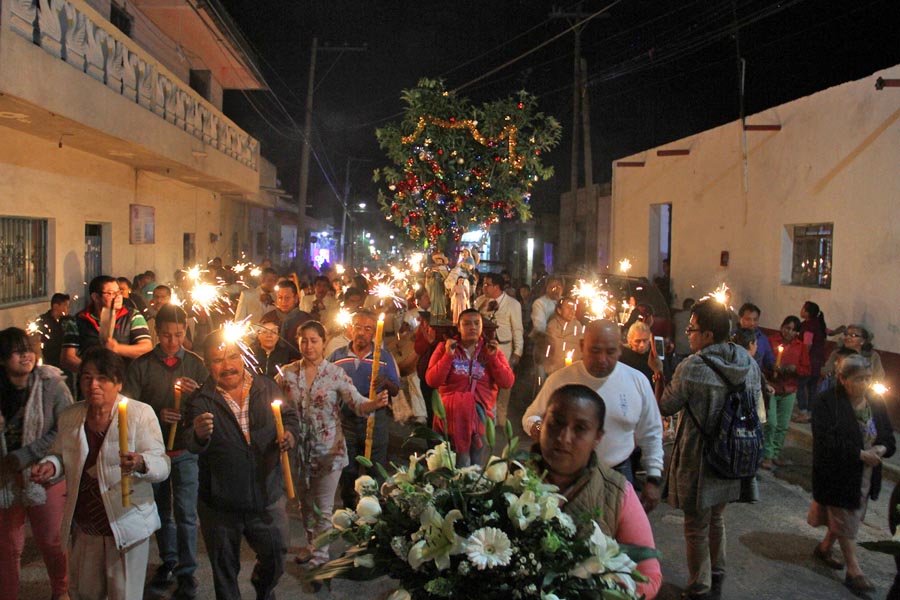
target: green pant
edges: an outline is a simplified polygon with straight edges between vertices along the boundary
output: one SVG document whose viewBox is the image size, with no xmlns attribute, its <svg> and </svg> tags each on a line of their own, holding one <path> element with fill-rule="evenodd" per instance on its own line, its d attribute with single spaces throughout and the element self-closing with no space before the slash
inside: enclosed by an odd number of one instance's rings
<svg viewBox="0 0 900 600">
<path fill-rule="evenodd" d="M 767 417 L 767 422 L 765 426 L 765 444 L 764 459 L 775 459 L 779 458 L 789 427 L 793 409 L 796 399 L 796 392 L 784 395 L 772 395 L 769 401 Z"/>
</svg>

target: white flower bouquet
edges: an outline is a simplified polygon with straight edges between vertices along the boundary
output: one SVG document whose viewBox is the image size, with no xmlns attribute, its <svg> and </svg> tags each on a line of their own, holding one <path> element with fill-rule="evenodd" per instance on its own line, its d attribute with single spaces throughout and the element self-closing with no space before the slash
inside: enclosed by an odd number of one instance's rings
<svg viewBox="0 0 900 600">
<path fill-rule="evenodd" d="M 382 472 L 385 481 L 379 490 L 374 478 L 362 475 L 355 484 L 360 500 L 355 508 L 335 511 L 332 521 L 335 529 L 320 536 L 316 543 L 327 544 L 341 538 L 352 545 L 342 556 L 310 572 L 312 581 L 327 581 L 333 578 L 370 579 L 386 575 L 398 580 L 401 586 L 390 600 L 439 598 L 520 599 L 553 600 L 638 598 L 635 581 L 647 581 L 636 569 L 636 562 L 656 555 L 655 550 L 635 547 L 623 548 L 602 532 L 594 521 L 578 523 L 560 509 L 563 501 L 555 486 L 544 483 L 523 452 L 517 452 L 517 441 L 507 426 L 509 442 L 501 457 L 491 456 L 486 466 L 457 467 L 450 445 L 446 440 L 422 456 L 412 455 L 408 465 L 396 467 L 393 475 Z M 494 443 L 493 423 L 486 421 L 486 438 L 491 449 Z M 428 428 L 419 428 L 412 436 L 438 436 Z M 442 406 L 436 406 L 436 414 L 443 416 Z M 356 459 L 366 466 L 372 465 L 363 459 Z"/>
</svg>

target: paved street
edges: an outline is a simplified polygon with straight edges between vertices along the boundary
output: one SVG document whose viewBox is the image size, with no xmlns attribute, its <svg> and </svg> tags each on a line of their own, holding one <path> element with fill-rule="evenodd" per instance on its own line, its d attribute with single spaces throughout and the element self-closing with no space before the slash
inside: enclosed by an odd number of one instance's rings
<svg viewBox="0 0 900 600">
<path fill-rule="evenodd" d="M 728 600 L 809 600 L 846 599 L 855 597 L 843 586 L 843 572 L 831 571 L 815 562 L 811 555 L 814 546 L 825 530 L 815 530 L 806 524 L 806 513 L 810 503 L 809 478 L 811 456 L 808 446 L 808 438 L 793 431 L 785 455 L 796 463 L 776 473 L 762 472 L 760 479 L 761 502 L 754 505 L 731 505 L 726 512 L 728 570 L 723 597 Z M 661 505 L 651 516 L 657 545 L 661 552 L 664 583 L 659 598 L 665 600 L 677 599 L 687 576 L 683 554 L 682 513 Z M 314 597 L 343 599 L 376 598 L 393 589 L 391 581 L 383 579 L 373 583 L 337 582 L 330 591 L 323 589 L 313 594 L 300 583 L 301 567 L 290 562 L 277 590 L 280 598 Z M 43 563 L 30 543 L 24 559 L 22 599 L 45 600 L 50 594 Z M 885 598 L 895 571 L 893 559 L 860 549 L 861 562 L 866 573 L 879 588 L 870 598 Z M 878 502 L 871 503 L 859 541 L 887 538 L 887 501 L 894 484 L 887 482 Z M 213 599 L 211 572 L 201 541 L 201 551 L 199 575 L 202 599 Z M 249 578 L 254 556 L 245 548 L 242 563 L 242 591 L 245 598 L 254 598 Z M 523 381 L 514 390 L 511 417 L 518 419 L 530 397 Z M 401 456 L 402 428 L 396 427 L 392 436 L 392 454 Z M 295 516 L 292 520 L 292 543 L 296 545 L 303 539 L 299 521 Z M 155 545 L 151 551 L 151 573 L 155 566 Z M 148 593 L 144 600 L 157 600 L 159 596 Z"/>
</svg>

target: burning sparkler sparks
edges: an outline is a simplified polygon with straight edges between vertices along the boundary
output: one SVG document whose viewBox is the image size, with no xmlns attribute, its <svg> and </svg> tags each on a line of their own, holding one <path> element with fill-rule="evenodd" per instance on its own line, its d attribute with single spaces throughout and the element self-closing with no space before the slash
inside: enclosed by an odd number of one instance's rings
<svg viewBox="0 0 900 600">
<path fill-rule="evenodd" d="M 879 395 L 883 395 L 889 391 L 889 388 L 882 383 L 877 382 L 871 385 L 872 391 Z"/>
<path fill-rule="evenodd" d="M 632 268 L 632 264 L 628 258 L 623 258 L 619 263 L 619 268 L 622 273 L 627 273 Z"/>
<path fill-rule="evenodd" d="M 723 305 L 727 305 L 727 297 L 729 288 L 726 284 L 722 283 L 717 289 L 708 296 L 711 297 Z"/>
<path fill-rule="evenodd" d="M 585 316 L 591 320 L 607 318 L 612 309 L 610 293 L 602 289 L 600 284 L 596 281 L 579 280 L 573 289 L 572 294 L 576 301 L 584 304 L 586 311 Z"/>
</svg>

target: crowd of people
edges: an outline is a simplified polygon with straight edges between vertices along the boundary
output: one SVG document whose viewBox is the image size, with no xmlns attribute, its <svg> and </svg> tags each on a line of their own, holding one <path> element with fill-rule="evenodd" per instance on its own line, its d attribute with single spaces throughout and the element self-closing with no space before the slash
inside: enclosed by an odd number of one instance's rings
<svg viewBox="0 0 900 600">
<path fill-rule="evenodd" d="M 465 251 L 452 269 L 440 253 L 403 298 L 386 299 L 371 292 L 371 279 L 325 267 L 318 273 L 284 276 L 266 263 L 251 287 L 238 285 L 233 271 L 213 260 L 201 277 L 220 286 L 215 300 L 194 298 L 197 281 L 180 270 L 171 285 L 159 284 L 151 271 L 133 278 L 101 276 L 90 282 L 86 306 L 70 316 L 70 297 L 56 293 L 31 332 L 13 327 L 0 331 L 0 578 L 0 600 L 17 598 L 26 519 L 47 567 L 53 598 L 140 598 L 146 586 L 181 600 L 197 596 L 198 535 L 204 538 L 217 598 L 239 598 L 240 547 L 243 539 L 257 555 L 251 581 L 259 599 L 271 598 L 282 572 L 291 542 L 282 455 L 286 451 L 306 536 L 293 560 L 314 568 L 329 560 L 329 548 L 312 542 L 330 528 L 336 495 L 345 506 L 355 506 L 359 454 L 387 467 L 390 413 L 434 427 L 451 441 L 460 467 L 484 463 L 485 421 L 506 422 L 511 391 L 524 358 L 535 373 L 532 399 L 521 421 L 541 471 L 561 490 L 567 512 L 593 514 L 604 532 L 626 544 L 654 547 L 648 515 L 662 500 L 683 512 L 688 573 L 683 598 L 721 599 L 725 575 L 725 510 L 728 503 L 758 501 L 755 478 L 722 479 L 704 461 L 704 449 L 722 414 L 730 385 L 742 385 L 758 399 L 758 412 L 765 425 L 762 469 L 785 467 L 782 449 L 791 420 L 813 423 L 813 499 L 807 522 L 828 532 L 811 553 L 829 568 L 846 568 L 846 585 L 857 593 L 874 589 L 861 567 L 853 544 L 869 498 L 878 498 L 882 460 L 896 450 L 883 402 L 869 388 L 885 374 L 869 331 L 858 323 L 830 331 L 818 306 L 809 301 L 769 336 L 759 328 L 761 308 L 748 302 L 735 311 L 718 299 L 686 300 L 681 311 L 657 317 L 649 304 L 634 302 L 626 318 L 588 316 L 565 277 L 544 275 L 531 286 L 513 286 L 507 273 L 478 273 L 477 253 Z M 663 580 L 658 559 L 646 559 L 637 565 L 647 580 L 638 587 L 647 599 L 655 597 Z M 145 582 L 152 533 L 156 536 L 160 567 Z M 826 357 L 827 337 L 841 334 L 842 343 Z M 431 398 L 440 396 L 445 418 L 435 419 Z M 243 339 L 234 339 L 225 324 L 242 323 Z M 837 541 L 844 563 L 832 553 Z"/>
</svg>

